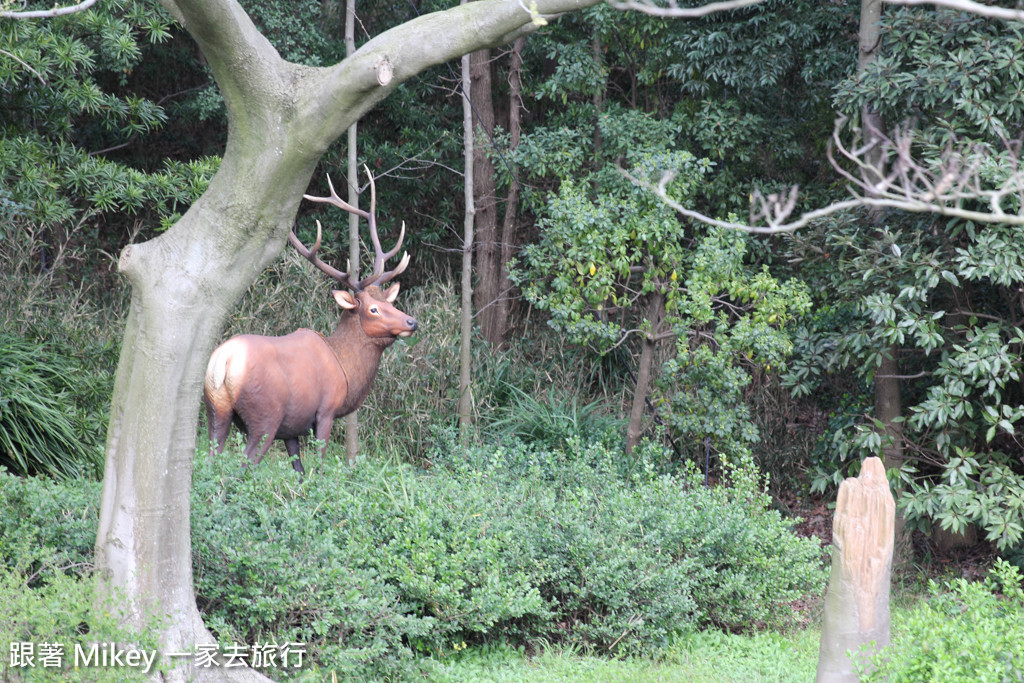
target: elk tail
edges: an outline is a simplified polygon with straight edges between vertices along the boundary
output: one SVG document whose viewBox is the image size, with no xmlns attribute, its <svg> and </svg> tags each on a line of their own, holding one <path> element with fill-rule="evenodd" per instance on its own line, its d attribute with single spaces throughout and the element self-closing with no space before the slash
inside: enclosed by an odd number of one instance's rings
<svg viewBox="0 0 1024 683">
<path fill-rule="evenodd" d="M 214 351 L 211 357 L 207 367 L 204 384 L 208 391 L 216 391 L 221 389 L 225 382 L 228 362 L 232 354 L 231 349 L 229 344 L 223 344 Z"/>
</svg>

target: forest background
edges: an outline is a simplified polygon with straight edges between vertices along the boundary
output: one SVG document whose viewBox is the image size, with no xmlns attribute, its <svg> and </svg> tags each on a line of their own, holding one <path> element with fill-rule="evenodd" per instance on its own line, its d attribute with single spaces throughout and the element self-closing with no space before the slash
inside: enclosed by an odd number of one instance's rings
<svg viewBox="0 0 1024 683">
<path fill-rule="evenodd" d="M 686 21 L 597 7 L 566 16 L 508 47 L 474 53 L 476 247 L 471 427 L 461 429 L 471 448 L 509 442 L 512 467 L 537 467 L 530 447 L 602 455 L 626 482 L 638 471 L 675 472 L 694 464 L 708 483 L 727 479 L 731 466 L 766 475 L 774 505 L 785 508 L 831 493 L 867 454 L 885 456 L 907 532 L 920 530 L 919 548 L 978 540 L 1019 563 L 1024 529 L 1021 359 L 1024 270 L 1019 226 L 925 214 L 843 211 L 784 235 L 752 235 L 685 220 L 618 170 L 653 180 L 672 170 L 671 198 L 717 219 L 749 214 L 752 195 L 784 195 L 799 185 L 798 210 L 846 198 L 845 185 L 826 157 L 837 115 L 848 119 L 841 134 L 853 135 L 868 104 L 893 126 L 914 126 L 917 155 L 933 161 L 963 149 L 977 156 L 979 178 L 998 186 L 1014 173 L 1024 98 L 1024 37 L 1016 25 L 946 10 L 888 8 L 883 15 L 877 60 L 858 68 L 858 4 L 771 0 L 755 7 Z M 124 246 L 164 232 L 206 190 L 228 135 L 224 103 L 194 42 L 158 6 L 143 2 L 109 2 L 85 12 L 41 22 L 0 23 L 0 73 L 4 134 L 0 147 L 0 309 L 4 322 L 0 459 L 12 472 L 88 479 L 102 477 L 103 441 L 128 296 L 114 265 Z M 362 463 L 393 462 L 438 469 L 457 448 L 459 274 L 462 255 L 462 108 L 457 65 L 440 65 L 408 81 L 360 121 L 359 158 L 376 177 L 379 212 L 390 228 L 405 219 L 413 263 L 403 276 L 403 308 L 421 321 L 422 333 L 388 351 L 374 394 L 360 415 Z M 253 286 L 226 331 L 282 334 L 301 326 L 327 331 L 334 320 L 326 284 L 296 255 L 286 252 Z M 287 60 L 318 67 L 344 56 L 343 7 L 337 2 L 242 2 L 259 29 Z M 389 3 L 358 8 L 357 43 L 443 5 Z M 346 152 L 340 144 L 323 158 L 309 193 L 346 175 Z M 308 244 L 315 219 L 339 227 L 339 216 L 303 204 L 295 229 Z M 348 246 L 344 229 L 327 229 L 324 248 L 339 264 Z M 455 636 L 432 632 L 420 646 L 430 652 Z M 610 632 L 585 634 L 588 643 L 618 644 Z"/>
</svg>

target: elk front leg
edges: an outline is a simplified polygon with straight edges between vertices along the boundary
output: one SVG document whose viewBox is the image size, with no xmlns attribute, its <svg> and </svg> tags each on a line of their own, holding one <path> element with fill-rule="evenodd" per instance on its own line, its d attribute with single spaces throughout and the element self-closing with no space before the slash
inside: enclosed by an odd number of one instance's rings
<svg viewBox="0 0 1024 683">
<path fill-rule="evenodd" d="M 320 441 L 320 451 L 321 461 L 325 458 L 326 448 L 331 433 L 333 421 L 333 415 L 328 415 L 327 417 L 318 419 L 316 424 L 315 433 L 315 438 Z"/>
</svg>

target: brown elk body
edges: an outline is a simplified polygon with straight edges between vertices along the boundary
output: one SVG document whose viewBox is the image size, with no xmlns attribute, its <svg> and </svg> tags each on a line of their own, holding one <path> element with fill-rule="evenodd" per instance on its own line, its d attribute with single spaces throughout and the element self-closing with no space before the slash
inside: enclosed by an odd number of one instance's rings
<svg viewBox="0 0 1024 683">
<path fill-rule="evenodd" d="M 288 239 L 299 252 L 327 274 L 350 287 L 353 291 L 333 291 L 336 302 L 345 309 L 334 332 L 329 337 L 305 328 L 284 336 L 239 335 L 224 342 L 211 355 L 204 382 L 204 400 L 207 412 L 210 439 L 216 444 L 216 453 L 223 451 L 232 422 L 246 434 L 245 454 L 251 462 L 258 463 L 276 440 L 283 440 L 296 470 L 304 472 L 300 457 L 299 438 L 311 433 L 326 445 L 335 418 L 349 414 L 360 406 L 370 391 L 384 350 L 399 337 L 407 337 L 417 329 L 417 321 L 393 306 L 400 287 L 396 283 L 383 292 L 379 286 L 403 271 L 408 263 L 407 254 L 395 270 L 384 273 L 383 263 L 397 252 L 404 236 L 404 228 L 395 248 L 385 254 L 380 247 L 376 231 L 373 197 L 369 214 L 352 207 L 336 196 L 332 185 L 330 198 L 305 197 L 315 201 L 326 201 L 369 219 L 376 254 L 373 274 L 360 282 L 331 267 L 315 256 L 320 244 L 320 224 L 316 244 L 309 250 L 292 233 Z"/>
</svg>

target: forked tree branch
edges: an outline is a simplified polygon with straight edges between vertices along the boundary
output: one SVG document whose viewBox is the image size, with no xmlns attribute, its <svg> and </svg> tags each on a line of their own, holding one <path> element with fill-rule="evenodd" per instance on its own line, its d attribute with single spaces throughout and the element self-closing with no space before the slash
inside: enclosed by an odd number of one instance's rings
<svg viewBox="0 0 1024 683">
<path fill-rule="evenodd" d="M 681 215 L 706 224 L 760 234 L 792 232 L 824 217 L 859 207 L 878 207 L 956 217 L 981 223 L 1024 225 L 1024 171 L 1020 163 L 1020 144 L 1004 142 L 1004 150 L 998 157 L 988 148 L 980 145 L 956 147 L 950 145 L 937 164 L 928 164 L 914 157 L 915 132 L 912 126 L 899 127 L 891 139 L 875 130 L 873 144 L 861 145 L 860 131 L 855 132 L 851 145 L 845 145 L 839 135 L 847 119 L 840 117 L 836 122 L 828 154 L 829 162 L 846 181 L 852 198 L 792 217 L 798 197 L 798 186 L 785 193 L 764 195 L 756 190 L 752 193 L 749 223 L 719 220 L 683 206 L 668 194 L 668 188 L 676 173 L 667 170 L 657 183 L 633 175 L 624 169 L 619 169 L 632 183 L 648 189 Z M 884 178 L 871 183 L 873 165 L 865 161 L 868 154 L 879 146 L 886 161 L 883 167 L 891 170 Z M 1006 173 L 1006 180 L 994 187 L 982 174 L 981 169 L 997 163 Z M 983 204 L 986 208 L 965 208 L 967 202 Z"/>
</svg>

